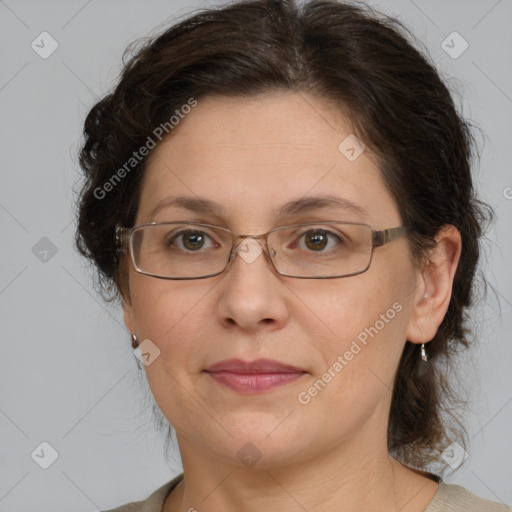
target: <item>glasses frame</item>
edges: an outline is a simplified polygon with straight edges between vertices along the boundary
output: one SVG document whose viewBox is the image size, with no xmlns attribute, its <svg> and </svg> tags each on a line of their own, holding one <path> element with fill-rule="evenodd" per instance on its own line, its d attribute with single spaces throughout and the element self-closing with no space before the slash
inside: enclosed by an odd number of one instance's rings
<svg viewBox="0 0 512 512">
<path fill-rule="evenodd" d="M 115 228 L 116 256 L 128 251 L 134 268 L 138 273 L 156 278 L 172 280 L 183 280 L 202 279 L 216 276 L 226 271 L 241 244 L 235 242 L 239 239 L 251 238 L 255 240 L 264 239 L 264 250 L 268 255 L 274 269 L 279 275 L 301 279 L 327 279 L 347 277 L 362 274 L 368 270 L 372 262 L 374 249 L 382 246 L 403 236 L 410 231 L 406 226 L 401 226 L 379 230 L 375 230 L 368 224 L 359 222 L 339 221 L 324 221 L 301 223 L 278 227 L 260 235 L 247 235 L 235 233 L 228 228 L 212 224 L 186 221 L 174 221 L 170 222 L 152 222 L 128 228 L 118 223 Z M 363 270 L 347 274 L 328 276 L 298 276 L 282 273 L 276 268 L 267 244 L 268 236 L 273 232 L 288 228 L 320 224 L 325 225 L 341 224 L 348 225 L 357 225 L 364 226 L 370 229 L 372 234 L 372 243 L 370 256 L 368 264 Z M 230 234 L 232 238 L 232 246 L 226 264 L 222 270 L 215 273 L 197 277 L 173 277 L 163 276 L 143 271 L 136 265 L 133 248 L 133 233 L 137 230 L 148 226 L 161 225 L 175 225 L 183 224 L 220 229 Z"/>
</svg>

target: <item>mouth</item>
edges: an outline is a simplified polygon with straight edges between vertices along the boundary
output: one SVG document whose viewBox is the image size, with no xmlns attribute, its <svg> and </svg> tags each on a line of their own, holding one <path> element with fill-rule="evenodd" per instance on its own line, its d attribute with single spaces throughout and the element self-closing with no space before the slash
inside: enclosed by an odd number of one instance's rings
<svg viewBox="0 0 512 512">
<path fill-rule="evenodd" d="M 297 367 L 281 363 L 277 361 L 268 359 L 261 359 L 250 362 L 234 359 L 218 362 L 204 370 L 208 375 L 218 383 L 240 393 L 253 394 L 271 390 L 291 383 L 299 379 L 308 372 Z"/>
</svg>

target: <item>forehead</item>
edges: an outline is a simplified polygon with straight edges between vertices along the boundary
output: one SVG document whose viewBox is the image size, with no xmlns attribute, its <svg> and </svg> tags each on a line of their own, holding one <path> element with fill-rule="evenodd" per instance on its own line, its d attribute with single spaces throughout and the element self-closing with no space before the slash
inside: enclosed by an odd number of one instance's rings
<svg viewBox="0 0 512 512">
<path fill-rule="evenodd" d="M 278 213 L 284 204 L 301 198 L 331 195 L 360 206 L 368 212 L 366 221 L 379 219 L 384 209 L 392 216 L 396 209 L 392 196 L 386 188 L 371 153 L 357 145 L 350 120 L 345 117 L 340 107 L 328 101 L 300 93 L 271 93 L 252 97 L 232 98 L 213 96 L 199 100 L 197 105 L 150 154 L 143 183 L 138 220 L 151 221 L 150 216 L 157 205 L 176 195 L 209 199 L 222 209 L 222 215 L 242 221 L 250 220 L 245 226 L 261 227 Z M 356 159 L 346 157 L 347 144 L 359 154 Z M 177 207 L 176 203 L 161 212 Z M 358 208 L 352 208 L 351 214 L 355 214 Z"/>
</svg>

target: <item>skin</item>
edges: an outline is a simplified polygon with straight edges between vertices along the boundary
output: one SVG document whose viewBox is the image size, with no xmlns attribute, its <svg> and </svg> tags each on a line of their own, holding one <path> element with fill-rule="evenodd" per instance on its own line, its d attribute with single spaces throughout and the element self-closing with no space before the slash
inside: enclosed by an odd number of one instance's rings
<svg viewBox="0 0 512 512">
<path fill-rule="evenodd" d="M 264 253 L 250 264 L 238 255 L 223 274 L 208 279 L 177 281 L 159 279 L 136 273 L 131 264 L 127 266 L 129 289 L 124 291 L 124 317 L 127 328 L 141 340 L 149 339 L 160 349 L 160 356 L 144 369 L 155 400 L 177 434 L 185 478 L 165 501 L 164 511 L 262 511 L 278 509 L 283 512 L 305 510 L 319 512 L 336 510 L 353 511 L 424 511 L 439 486 L 426 476 L 395 461 L 387 452 L 387 425 L 394 377 L 406 340 L 416 344 L 431 341 L 447 310 L 461 246 L 460 233 L 448 225 L 439 234 L 437 247 L 430 255 L 430 263 L 416 268 L 405 237 L 376 249 L 368 272 L 340 279 L 296 279 L 278 275 Z M 237 233 L 261 234 L 277 226 L 316 220 L 364 221 L 377 230 L 402 225 L 398 207 L 383 181 L 368 149 L 351 163 L 337 147 L 354 130 L 340 109 L 322 99 L 304 94 L 278 92 L 243 98 L 206 97 L 195 108 L 149 156 L 136 224 L 186 219 L 227 226 Z M 256 395 L 242 395 L 215 382 L 204 370 L 213 363 L 230 358 L 249 360 L 269 358 L 304 369 L 307 373 L 296 382 Z M 297 396 L 319 379 L 365 328 L 372 326 L 396 301 L 403 307 L 306 406 L 298 402 Z M 278 220 L 272 212 L 291 199 L 326 193 L 335 194 L 366 208 L 368 216 L 341 210 L 322 210 Z M 159 201 L 174 194 L 205 197 L 222 204 L 227 211 L 221 219 L 170 207 L 152 217 L 150 212 Z M 263 457 L 252 467 L 245 467 L 236 454 L 248 442 L 254 443 Z"/>
</svg>

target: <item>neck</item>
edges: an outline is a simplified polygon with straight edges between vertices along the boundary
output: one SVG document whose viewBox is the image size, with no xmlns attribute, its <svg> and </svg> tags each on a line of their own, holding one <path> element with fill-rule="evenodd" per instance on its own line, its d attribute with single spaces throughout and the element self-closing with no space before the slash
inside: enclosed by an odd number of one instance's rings
<svg viewBox="0 0 512 512">
<path fill-rule="evenodd" d="M 388 455 L 386 446 L 380 450 L 373 446 L 362 446 L 353 442 L 346 446 L 342 444 L 319 455 L 316 460 L 309 459 L 286 465 L 276 465 L 258 469 L 258 464 L 250 469 L 231 462 L 201 456 L 184 440 L 178 437 L 185 478 L 168 498 L 164 507 L 164 512 L 196 510 L 202 512 L 212 512 L 220 510 L 227 512 L 241 511 L 258 512 L 279 508 L 280 512 L 295 512 L 299 510 L 314 510 L 318 512 L 326 512 L 342 508 L 344 512 L 376 511 L 383 512 L 423 512 L 437 490 L 437 483 L 418 472 L 402 465 Z"/>
</svg>

